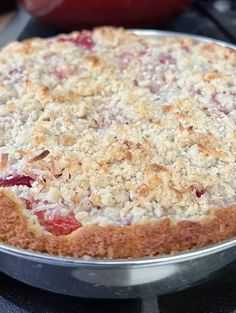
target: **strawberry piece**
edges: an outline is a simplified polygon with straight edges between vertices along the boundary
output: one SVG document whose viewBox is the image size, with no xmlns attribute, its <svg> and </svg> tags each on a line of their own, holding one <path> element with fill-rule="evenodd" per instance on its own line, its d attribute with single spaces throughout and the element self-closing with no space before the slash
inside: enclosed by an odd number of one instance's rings
<svg viewBox="0 0 236 313">
<path fill-rule="evenodd" d="M 206 189 L 199 189 L 201 190 L 196 190 L 195 193 L 198 198 L 200 198 L 206 191 Z"/>
<path fill-rule="evenodd" d="M 87 33 L 82 33 L 75 37 L 62 37 L 57 40 L 59 42 L 71 42 L 84 48 L 87 50 L 91 50 L 93 48 L 94 44 L 94 43 L 91 37 L 91 34 Z"/>
<path fill-rule="evenodd" d="M 165 64 L 169 63 L 170 64 L 175 64 L 176 66 L 176 59 L 175 59 L 169 54 L 163 54 L 161 55 L 159 60 L 161 64 Z"/>
<path fill-rule="evenodd" d="M 129 65 L 134 57 L 134 54 L 129 52 L 124 52 L 119 55 L 118 65 L 119 63 L 119 67 L 122 71 L 123 70 L 127 69 Z"/>
<path fill-rule="evenodd" d="M 65 79 L 66 77 L 67 79 L 67 75 L 66 71 L 62 70 L 55 70 L 53 73 L 60 81 Z"/>
<path fill-rule="evenodd" d="M 22 65 L 22 66 L 17 67 L 9 71 L 9 75 L 14 75 L 18 74 L 19 75 L 23 74 L 24 70 L 25 70 L 25 66 Z"/>
<path fill-rule="evenodd" d="M 202 95 L 202 90 L 199 88 L 198 87 L 195 91 L 195 94 L 203 96 Z"/>
<path fill-rule="evenodd" d="M 218 99 L 218 94 L 219 93 L 215 92 L 213 93 L 211 98 L 214 103 L 216 104 L 216 109 L 217 107 L 218 112 L 225 113 L 223 114 L 228 115 L 230 112 L 230 110 L 228 110 L 222 106 L 222 105 Z"/>
<path fill-rule="evenodd" d="M 66 216 L 56 216 L 52 219 L 47 219 L 46 216 L 46 211 L 39 211 L 34 213 L 38 218 L 40 225 L 46 229 L 47 231 L 56 236 L 63 235 L 67 235 L 82 226 L 81 223 L 78 222 L 73 213 L 71 213 Z M 32 200 L 22 199 L 25 205 L 26 209 L 31 210 L 32 210 L 35 204 L 36 206 L 39 202 L 39 200 Z"/>
<path fill-rule="evenodd" d="M 189 53 L 191 51 L 189 46 L 183 45 L 182 48 L 185 52 Z"/>
<path fill-rule="evenodd" d="M 39 203 L 39 200 L 30 200 L 21 198 L 22 201 L 24 202 L 26 209 L 31 210 L 32 210 L 33 206 Z"/>
<path fill-rule="evenodd" d="M 31 187 L 34 180 L 29 176 L 22 176 L 18 175 L 13 177 L 9 176 L 3 179 L 0 179 L 0 187 L 10 187 L 18 185 L 22 185 L 24 186 Z"/>
<path fill-rule="evenodd" d="M 33 204 L 33 202 L 29 200 L 25 199 L 22 199 L 22 200 L 25 204 L 26 209 L 31 210 L 32 210 Z"/>
<path fill-rule="evenodd" d="M 67 235 L 82 226 L 76 219 L 73 213 L 68 214 L 70 215 L 64 216 L 56 216 L 52 219 L 49 219 L 51 220 L 45 218 L 45 211 L 39 211 L 41 212 L 36 212 L 35 214 L 38 218 L 39 222 L 47 231 L 56 236 L 63 235 Z"/>
</svg>

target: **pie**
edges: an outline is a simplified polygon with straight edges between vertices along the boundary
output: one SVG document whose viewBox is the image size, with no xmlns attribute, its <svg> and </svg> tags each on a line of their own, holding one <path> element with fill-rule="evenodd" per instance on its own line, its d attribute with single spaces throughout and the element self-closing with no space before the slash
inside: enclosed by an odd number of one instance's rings
<svg viewBox="0 0 236 313">
<path fill-rule="evenodd" d="M 60 256 L 106 258 L 133 258 L 168 254 L 216 243 L 236 235 L 236 126 L 236 50 L 213 43 L 195 41 L 188 38 L 148 38 L 122 29 L 105 27 L 44 39 L 36 38 L 10 44 L 0 52 L 0 242 L 17 247 Z"/>
</svg>

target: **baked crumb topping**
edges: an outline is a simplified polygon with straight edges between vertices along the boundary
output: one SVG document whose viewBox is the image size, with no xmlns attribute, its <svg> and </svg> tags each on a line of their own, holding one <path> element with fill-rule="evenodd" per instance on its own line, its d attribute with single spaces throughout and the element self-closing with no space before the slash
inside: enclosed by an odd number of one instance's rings
<svg viewBox="0 0 236 313">
<path fill-rule="evenodd" d="M 235 83 L 236 69 L 236 51 L 210 43 L 200 43 L 187 39 L 177 39 L 169 38 L 153 40 L 132 34 L 121 29 L 98 28 L 91 32 L 74 33 L 47 39 L 37 39 L 9 44 L 0 54 L 0 153 L 0 186 L 11 189 L 30 212 L 37 217 L 44 229 L 56 235 L 67 234 L 66 226 L 72 231 L 78 227 L 94 224 L 102 226 L 110 224 L 123 226 L 150 221 L 169 216 L 174 220 L 188 219 L 195 220 L 208 213 L 213 208 L 221 208 L 236 202 L 236 162 L 236 87 Z M 62 229 L 58 226 L 52 231 L 52 223 L 57 224 L 64 223 Z"/>
</svg>

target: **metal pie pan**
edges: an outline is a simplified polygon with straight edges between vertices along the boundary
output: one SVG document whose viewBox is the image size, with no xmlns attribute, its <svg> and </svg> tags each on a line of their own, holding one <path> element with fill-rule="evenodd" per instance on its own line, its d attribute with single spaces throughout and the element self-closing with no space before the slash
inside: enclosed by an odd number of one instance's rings
<svg viewBox="0 0 236 313">
<path fill-rule="evenodd" d="M 168 255 L 138 259 L 130 259 L 108 260 L 87 258 L 79 259 L 67 257 L 58 257 L 16 248 L 4 244 L 0 244 L 0 270 L 4 273 L 16 279 L 36 287 L 55 292 L 70 295 L 89 298 L 140 298 L 165 294 L 178 291 L 192 286 L 206 280 L 236 260 L 236 237 L 217 244 L 211 245 L 204 248 Z M 136 34 L 152 38 L 165 37 L 190 38 L 197 41 L 215 43 L 229 48 L 236 49 L 235 46 L 224 42 L 205 37 L 186 34 L 162 31 L 148 30 L 131 30 Z"/>
</svg>

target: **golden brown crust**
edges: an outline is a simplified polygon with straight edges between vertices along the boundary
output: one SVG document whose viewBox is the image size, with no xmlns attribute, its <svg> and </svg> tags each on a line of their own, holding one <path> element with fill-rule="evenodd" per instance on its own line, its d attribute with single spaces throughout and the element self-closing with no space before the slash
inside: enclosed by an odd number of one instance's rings
<svg viewBox="0 0 236 313">
<path fill-rule="evenodd" d="M 212 210 L 210 215 L 202 218 L 200 222 L 195 222 L 184 220 L 175 224 L 168 218 L 162 219 L 152 223 L 141 224 L 129 226 L 107 226 L 103 227 L 94 225 L 79 228 L 68 236 L 55 236 L 41 232 L 39 225 L 35 225 L 28 219 L 24 217 L 22 209 L 18 203 L 5 191 L 0 191 L 0 242 L 22 248 L 54 255 L 64 256 L 81 257 L 85 255 L 101 258 L 131 258 L 158 255 L 195 248 L 202 247 L 212 243 L 216 243 L 236 235 L 236 204 L 225 208 Z"/>
</svg>

